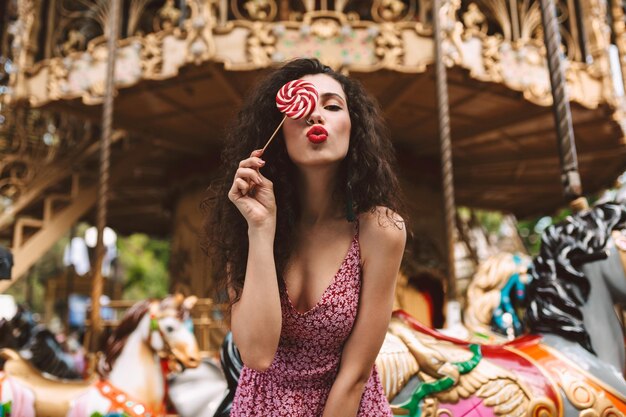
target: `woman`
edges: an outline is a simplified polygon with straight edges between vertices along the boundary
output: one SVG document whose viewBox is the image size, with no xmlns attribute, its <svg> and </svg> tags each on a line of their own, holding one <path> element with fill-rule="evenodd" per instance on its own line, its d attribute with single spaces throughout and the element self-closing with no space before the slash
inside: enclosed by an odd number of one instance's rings
<svg viewBox="0 0 626 417">
<path fill-rule="evenodd" d="M 230 416 L 313 416 L 332 417 L 392 415 L 373 364 L 383 341 L 390 318 L 395 284 L 406 240 L 405 225 L 400 212 L 399 185 L 393 169 L 393 150 L 377 107 L 359 84 L 312 59 L 301 59 L 290 62 L 267 77 L 249 97 L 229 135 L 224 154 L 227 172 L 216 195 L 206 227 L 209 245 L 213 250 L 216 271 L 230 295 L 232 333 L 244 363 Z M 309 118 L 297 120 L 287 119 L 279 135 L 263 154 L 258 150 L 241 160 L 251 149 L 260 149 L 283 117 L 275 107 L 275 95 L 284 84 L 295 79 L 310 81 L 317 89 L 321 98 Z"/>
</svg>

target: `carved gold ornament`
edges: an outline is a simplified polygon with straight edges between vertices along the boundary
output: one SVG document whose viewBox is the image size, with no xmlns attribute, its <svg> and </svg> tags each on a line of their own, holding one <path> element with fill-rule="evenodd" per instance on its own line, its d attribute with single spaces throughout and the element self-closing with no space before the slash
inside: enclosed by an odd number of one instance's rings
<svg viewBox="0 0 626 417">
<path fill-rule="evenodd" d="M 598 391 L 575 374 L 566 371 L 561 374 L 559 384 L 565 393 L 568 399 L 577 409 L 581 410 L 580 417 L 624 417 L 624 414 L 616 408 L 604 394 Z"/>
<path fill-rule="evenodd" d="M 431 2 L 427 0 L 374 0 L 358 7 L 348 1 L 320 2 L 305 0 L 290 3 L 286 11 L 283 4 L 273 0 L 215 1 L 191 0 L 187 2 L 188 13 L 184 21 L 179 22 L 182 11 L 176 8 L 176 1 L 166 0 L 159 9 L 147 7 L 149 0 L 131 0 L 128 6 L 128 37 L 119 41 L 127 65 L 123 80 L 115 80 L 118 87 L 133 85 L 141 80 L 163 79 L 175 76 L 184 65 L 221 61 L 228 70 L 250 70 L 267 67 L 299 56 L 313 56 L 344 72 L 356 71 L 367 72 L 383 69 L 411 73 L 423 72 L 434 60 L 432 49 Z M 514 10 L 498 0 L 482 0 L 466 3 L 456 0 L 445 0 L 439 10 L 443 35 L 443 58 L 446 65 L 466 68 L 475 79 L 503 84 L 522 93 L 527 100 L 545 106 L 551 104 L 551 92 L 540 27 L 541 23 L 537 2 L 518 2 Z M 56 51 L 60 56 L 48 58 L 33 66 L 34 52 L 22 45 L 34 45 L 33 17 L 38 13 L 37 5 L 31 0 L 19 0 L 20 18 L 14 25 L 13 47 L 17 71 L 10 78 L 11 100 L 28 99 L 32 105 L 39 106 L 54 100 L 81 98 L 87 104 L 101 102 L 102 76 L 98 73 L 106 56 L 102 54 L 103 37 L 86 37 L 87 32 L 102 33 L 108 9 L 106 0 L 83 2 L 84 8 L 75 13 L 63 7 L 65 0 L 59 0 L 53 11 L 59 24 L 51 39 L 46 40 L 46 50 Z M 571 60 L 580 54 L 572 27 L 567 26 L 574 16 L 564 4 L 560 5 L 565 43 L 564 48 L 571 57 L 566 71 L 571 100 L 591 109 L 607 102 L 615 107 L 615 119 L 626 119 L 624 111 L 613 88 L 608 58 L 609 30 L 604 4 L 598 0 L 584 2 L 583 18 L 589 30 L 589 51 L 593 58 L 593 64 Z M 623 26 L 615 22 L 618 45 L 624 58 L 626 39 Z M 151 13 L 156 32 L 150 33 L 140 23 L 144 13 Z M 130 68 L 136 61 L 139 70 L 134 74 Z M 95 17 L 80 26 L 87 14 Z M 38 86 L 47 85 L 44 92 Z M 137 49 L 124 50 L 131 45 Z"/>
</svg>

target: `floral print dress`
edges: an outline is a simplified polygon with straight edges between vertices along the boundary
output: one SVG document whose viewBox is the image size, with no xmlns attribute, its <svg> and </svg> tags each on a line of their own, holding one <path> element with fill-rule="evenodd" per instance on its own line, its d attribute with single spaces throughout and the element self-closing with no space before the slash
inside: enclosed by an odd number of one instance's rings
<svg viewBox="0 0 626 417">
<path fill-rule="evenodd" d="M 358 240 L 358 221 L 357 231 L 342 265 L 316 305 L 304 313 L 298 312 L 291 303 L 284 282 L 280 280 L 280 291 L 282 314 L 282 329 L 278 348 L 272 363 L 267 370 L 260 372 L 244 366 L 240 377 L 231 412 L 231 417 L 321 417 L 328 396 L 337 374 L 344 344 L 350 334 L 356 318 L 361 284 L 360 250 Z M 393 417 L 384 393 L 378 373 L 374 365 L 361 399 L 358 417 Z"/>
</svg>

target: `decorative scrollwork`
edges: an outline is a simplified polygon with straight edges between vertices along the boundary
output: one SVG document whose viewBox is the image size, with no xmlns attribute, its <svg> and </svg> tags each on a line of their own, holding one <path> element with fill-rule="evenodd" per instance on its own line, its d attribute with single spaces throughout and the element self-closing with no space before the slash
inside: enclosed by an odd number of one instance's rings
<svg viewBox="0 0 626 417">
<path fill-rule="evenodd" d="M 276 18 L 277 12 L 277 6 L 275 0 L 248 0 L 243 3 L 243 12 L 239 5 L 240 2 L 236 0 L 231 0 L 231 6 L 233 13 L 237 19 L 269 22 L 267 21 L 272 21 Z"/>
<path fill-rule="evenodd" d="M 470 35 L 475 36 L 479 34 L 485 35 L 488 29 L 486 16 L 482 13 L 480 9 L 476 3 L 469 3 L 467 10 L 463 15 L 463 23 L 466 29 L 466 35 Z"/>
<path fill-rule="evenodd" d="M 401 61 L 404 54 L 404 47 L 400 31 L 393 23 L 381 23 L 379 27 L 380 32 L 376 40 L 376 54 L 385 66 L 392 67 L 401 64 Z"/>
<path fill-rule="evenodd" d="M 187 41 L 189 54 L 186 61 L 198 63 L 209 59 L 215 52 L 215 46 L 213 42 L 213 36 L 212 29 L 215 25 L 215 18 L 211 4 L 200 0 L 193 0 L 188 3 L 191 11 L 191 17 L 190 21 L 185 22 L 185 28 L 188 32 L 187 37 Z"/>
<path fill-rule="evenodd" d="M 145 76 L 154 79 L 159 79 L 163 68 L 163 38 L 155 34 L 150 34 L 143 38 L 141 53 L 141 60 L 142 72 Z"/>
<path fill-rule="evenodd" d="M 174 0 L 166 0 L 165 4 L 158 10 L 158 14 L 155 18 L 155 22 L 154 26 L 156 31 L 161 30 L 168 30 L 174 28 L 178 23 L 182 15 L 182 11 L 175 7 Z"/>
<path fill-rule="evenodd" d="M 624 413 L 618 410 L 606 396 L 587 383 L 582 376 L 573 371 L 565 371 L 560 373 L 558 383 L 573 406 L 582 411 L 580 415 L 590 416 L 613 417 L 624 417 Z"/>
<path fill-rule="evenodd" d="M 412 19 L 415 15 L 416 9 L 416 0 L 410 0 L 408 5 L 404 2 L 400 0 L 374 0 L 372 4 L 371 13 L 374 20 L 378 22 L 395 22 Z"/>
<path fill-rule="evenodd" d="M 25 192 L 31 188 L 34 181 L 46 175 L 47 169 L 60 159 L 67 158 L 69 154 L 80 155 L 91 144 L 96 142 L 97 131 L 93 129 L 92 124 L 63 113 L 56 113 L 30 108 L 24 105 L 0 106 L 0 159 L 0 213 L 11 209 L 13 205 Z"/>
<path fill-rule="evenodd" d="M 55 22 L 53 34 L 46 42 L 44 49 L 53 55 L 46 58 L 67 56 L 74 52 L 86 50 L 91 41 L 98 42 L 107 31 L 110 9 L 110 2 L 106 0 L 61 0 L 57 2 L 50 21 Z M 158 0 L 132 0 L 125 4 L 125 9 L 123 13 L 127 17 L 126 24 L 121 33 L 122 37 L 140 35 L 174 27 L 180 19 L 182 12 L 174 6 L 174 0 L 166 0 L 162 7 L 157 8 Z"/>
<path fill-rule="evenodd" d="M 613 13 L 613 32 L 615 36 L 615 41 L 619 51 L 622 76 L 622 80 L 626 81 L 626 19 L 624 6 L 618 2 L 613 2 L 612 15 Z"/>
<path fill-rule="evenodd" d="M 528 407 L 528 417 L 550 417 L 558 415 L 556 406 L 552 400 L 546 397 L 541 397 L 532 399 Z"/>
<path fill-rule="evenodd" d="M 251 34 L 248 38 L 247 43 L 247 51 L 251 62 L 255 65 L 261 67 L 268 66 L 272 61 L 272 57 L 275 60 L 281 60 L 281 57 L 275 57 L 276 47 L 275 49 L 276 38 L 271 27 L 260 22 L 253 22 L 251 29 Z"/>
<path fill-rule="evenodd" d="M 443 52 L 443 58 L 446 65 L 450 66 L 463 60 L 463 43 L 462 39 L 463 29 L 463 25 L 456 17 L 461 5 L 461 0 L 443 0 L 440 7 L 439 14 L 441 25 L 441 29 L 444 33 Z"/>
</svg>

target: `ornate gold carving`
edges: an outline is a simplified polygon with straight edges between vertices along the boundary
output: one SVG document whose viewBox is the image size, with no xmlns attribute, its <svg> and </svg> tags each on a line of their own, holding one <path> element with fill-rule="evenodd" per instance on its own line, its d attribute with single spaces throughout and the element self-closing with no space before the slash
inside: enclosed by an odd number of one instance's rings
<svg viewBox="0 0 626 417">
<path fill-rule="evenodd" d="M 416 7 L 415 0 L 410 0 L 408 7 L 402 0 L 374 0 L 372 4 L 371 12 L 374 20 L 378 22 L 397 22 L 403 20 L 408 20 L 414 17 Z"/>
<path fill-rule="evenodd" d="M 9 77 L 9 84 L 14 90 L 15 94 L 20 94 L 24 88 L 24 75 L 26 67 L 31 63 L 33 54 L 30 49 L 35 47 L 36 43 L 33 38 L 33 30 L 37 14 L 36 3 L 32 0 L 18 0 L 18 20 L 12 22 L 7 31 L 13 35 L 11 46 L 12 54 L 17 70 L 12 72 Z"/>
<path fill-rule="evenodd" d="M 422 406 L 423 415 L 436 416 L 445 416 L 447 411 L 439 408 L 439 404 L 456 404 L 459 400 L 475 396 L 482 398 L 485 405 L 493 409 L 497 416 L 520 415 L 527 410 L 533 397 L 530 390 L 512 373 L 490 362 L 484 358 L 468 373 L 462 375 L 452 363 L 466 361 L 472 358 L 472 353 L 464 348 L 445 341 L 441 341 L 412 329 L 399 319 L 395 318 L 391 321 L 386 341 L 385 356 L 376 360 L 384 364 L 381 368 L 381 380 L 386 381 L 407 381 L 411 374 L 408 367 L 403 367 L 398 359 L 408 354 L 403 348 L 396 345 L 399 341 L 404 344 L 417 363 L 418 369 L 417 373 L 421 381 L 430 382 L 446 377 L 452 379 L 454 385 L 450 389 L 433 394 L 426 399 L 435 399 L 436 403 L 429 403 L 431 408 L 427 411 L 426 401 Z M 555 408 L 548 398 L 536 403 L 539 412 L 543 409 Z M 402 388 L 402 384 L 397 384 L 396 389 Z M 390 361 L 395 366 L 386 366 Z"/>
<path fill-rule="evenodd" d="M 531 401 L 528 407 L 527 417 L 553 417 L 557 415 L 557 410 L 555 405 L 553 401 L 546 397 L 539 397 L 541 398 L 536 398 Z"/>
<path fill-rule="evenodd" d="M 415 358 L 399 337 L 388 332 L 385 337 L 384 342 L 376 359 L 376 366 L 381 375 L 394 375 L 394 378 L 382 378 L 384 392 L 388 399 L 394 398 L 418 370 L 419 366 Z"/>
<path fill-rule="evenodd" d="M 251 26 L 251 30 L 250 35 L 247 41 L 247 47 L 249 58 L 253 65 L 260 67 L 265 67 L 271 64 L 275 51 L 275 46 L 276 38 L 274 35 L 271 27 L 260 22 L 254 22 Z"/>
<path fill-rule="evenodd" d="M 398 27 L 392 23 L 382 23 L 379 25 L 380 33 L 376 39 L 376 54 L 379 58 L 384 66 L 389 67 L 393 67 L 401 64 L 404 53 L 404 44 L 401 38 L 401 33 Z"/>
<path fill-rule="evenodd" d="M 312 35 L 317 36 L 323 39 L 327 39 L 339 36 L 340 34 L 341 27 L 339 23 L 336 19 L 324 18 L 320 18 L 312 21 L 310 27 L 310 31 Z"/>
<path fill-rule="evenodd" d="M 141 46 L 141 64 L 144 77 L 152 79 L 160 79 L 163 67 L 163 38 L 155 34 L 150 34 L 143 38 L 145 39 Z"/>
<path fill-rule="evenodd" d="M 266 22 L 275 20 L 277 13 L 277 6 L 275 0 L 248 0 L 243 3 L 244 14 L 240 8 L 238 0 L 231 0 L 231 8 L 237 19 L 245 20 L 262 21 Z"/>
<path fill-rule="evenodd" d="M 85 36 L 78 30 L 74 29 L 70 29 L 68 33 L 67 40 L 61 44 L 60 48 L 63 56 L 69 55 L 72 51 L 73 52 L 84 49 L 87 41 Z"/>
<path fill-rule="evenodd" d="M 626 18 L 623 6 L 620 2 L 612 2 L 613 8 L 612 7 L 613 21 L 613 30 L 617 47 L 619 52 L 622 76 L 622 80 L 626 81 Z"/>
<path fill-rule="evenodd" d="M 383 68 L 405 72 L 423 72 L 433 58 L 431 53 L 414 51 L 414 41 L 426 45 L 431 41 L 429 0 L 413 0 L 398 2 L 391 0 L 372 0 L 371 6 L 354 7 L 358 12 L 369 11 L 374 21 L 361 21 L 356 12 L 342 12 L 349 2 L 341 1 L 334 2 L 332 11 L 321 2 L 304 1 L 293 9 L 281 10 L 281 16 L 290 16 L 291 20 L 274 23 L 278 8 L 276 0 L 241 1 L 215 0 L 191 0 L 187 1 L 189 16 L 180 26 L 176 25 L 180 15 L 171 0 L 166 0 L 161 9 L 147 8 L 150 0 L 132 0 L 131 5 L 136 26 L 140 12 L 153 14 L 155 28 L 160 32 L 120 39 L 119 48 L 136 44 L 137 66 L 142 71 L 125 79 L 122 85 L 130 85 L 140 79 L 161 79 L 175 75 L 181 66 L 191 62 L 198 64 L 212 59 L 223 62 L 228 69 L 255 69 L 308 53 L 343 71 L 375 71 Z M 549 80 L 540 35 L 540 22 L 536 0 L 518 4 L 517 14 L 518 29 L 514 29 L 513 16 L 499 7 L 504 3 L 497 0 L 479 0 L 462 7 L 460 0 L 447 0 L 440 10 L 444 35 L 444 59 L 447 65 L 459 65 L 469 69 L 471 74 L 479 80 L 502 83 L 515 90 L 523 92 L 526 99 L 541 105 L 549 105 L 551 101 Z M 59 17 L 55 39 L 66 38 L 56 44 L 58 53 L 67 55 L 66 61 L 48 60 L 35 68 L 18 64 L 19 74 L 13 74 L 10 84 L 16 98 L 29 98 L 34 106 L 53 100 L 80 97 L 87 103 L 97 103 L 100 78 L 96 73 L 101 57 L 102 37 L 90 40 L 80 26 L 72 26 L 68 22 L 81 19 L 87 9 L 72 14 L 58 5 L 56 12 Z M 571 99 L 589 107 L 596 107 L 605 100 L 615 105 L 607 69 L 590 71 L 586 64 L 572 63 L 567 70 Z M 90 33 L 101 33 L 107 10 L 105 0 L 90 1 L 81 0 L 92 14 Z M 28 96 L 32 90 L 23 84 L 30 79 L 47 80 L 48 93 Z M 33 7 L 33 0 L 20 0 L 23 11 Z M 487 28 L 502 27 L 502 34 L 487 35 Z M 223 40 L 224 50 L 217 51 L 216 36 Z M 228 20 L 229 14 L 238 14 L 246 20 Z M 241 49 L 231 53 L 232 44 Z M 181 46 L 186 49 L 181 60 Z M 518 30 L 518 41 L 512 40 Z M 60 0 L 55 4 L 62 5 L 65 0 Z M 87 54 L 80 53 L 86 47 Z"/>
<path fill-rule="evenodd" d="M 479 34 L 486 35 L 487 31 L 487 20 L 484 14 L 480 10 L 480 9 L 476 3 L 469 3 L 467 11 L 463 15 L 463 24 L 466 29 L 464 33 L 465 37 L 472 36 L 476 36 Z"/>
<path fill-rule="evenodd" d="M 47 87 L 48 89 L 48 95 L 50 99 L 55 100 L 62 98 L 68 91 L 67 81 L 69 61 L 60 58 L 56 58 L 49 61 L 49 75 Z"/>
<path fill-rule="evenodd" d="M 444 33 L 443 50 L 444 48 L 443 58 L 446 65 L 451 66 L 456 63 L 463 62 L 463 48 L 461 36 L 463 32 L 463 24 L 456 19 L 456 15 L 461 5 L 461 0 L 443 0 L 439 12 L 439 16 L 441 24 L 440 27 Z"/>
<path fill-rule="evenodd" d="M 212 30 L 216 23 L 212 8 L 210 3 L 200 0 L 191 0 L 188 4 L 191 10 L 191 18 L 185 22 L 185 27 L 187 34 L 186 38 L 188 47 L 187 60 L 189 62 L 199 63 L 210 59 L 215 53 L 215 47 Z"/>
<path fill-rule="evenodd" d="M 173 29 L 177 25 L 182 13 L 179 9 L 174 6 L 174 0 L 167 0 L 163 7 L 159 9 L 157 22 L 155 24 L 155 30 L 164 30 Z"/>
<path fill-rule="evenodd" d="M 35 177 L 52 161 L 70 151 L 74 151 L 85 143 L 93 139 L 90 124 L 76 123 L 76 120 L 66 115 L 46 112 L 21 106 L 2 106 L 0 114 L 0 160 L 0 207 L 8 207 L 10 203 L 17 200 L 28 188 Z"/>
<path fill-rule="evenodd" d="M 575 373 L 570 371 L 564 371 L 560 373 L 559 384 L 574 407 L 581 411 L 580 417 L 609 417 L 624 417 L 623 413 L 617 409 L 607 397 L 587 383 L 581 377 Z"/>
</svg>

